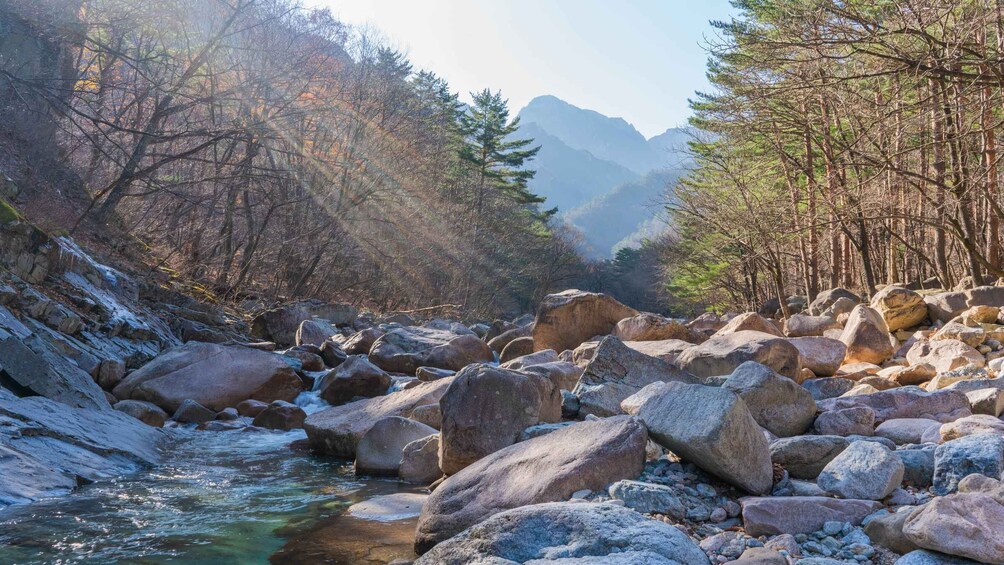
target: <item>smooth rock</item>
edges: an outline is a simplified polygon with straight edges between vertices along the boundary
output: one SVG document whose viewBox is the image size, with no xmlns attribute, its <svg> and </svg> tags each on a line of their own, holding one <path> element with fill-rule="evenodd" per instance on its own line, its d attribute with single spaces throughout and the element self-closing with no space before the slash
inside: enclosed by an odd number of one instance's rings
<svg viewBox="0 0 1004 565">
<path fill-rule="evenodd" d="M 201 424 L 215 419 L 215 412 L 190 399 L 185 399 L 179 406 L 172 415 L 172 419 L 180 423 L 192 423 Z"/>
<path fill-rule="evenodd" d="M 576 386 L 572 391 L 579 398 L 580 406 L 579 414 L 592 414 L 604 417 L 622 413 L 620 406 L 621 401 L 655 381 L 695 383 L 699 382 L 697 378 L 667 362 L 637 352 L 627 347 L 620 340 L 610 335 L 601 341 L 592 358 L 586 366 Z"/>
<path fill-rule="evenodd" d="M 889 439 L 899 445 L 908 444 L 917 444 L 921 443 L 925 433 L 929 431 L 932 427 L 940 427 L 941 423 L 934 420 L 923 418 L 903 418 L 888 420 L 879 425 L 875 430 L 875 435 Z"/>
<path fill-rule="evenodd" d="M 922 296 L 916 292 L 899 286 L 889 285 L 876 293 L 871 301 L 871 308 L 875 309 L 882 316 L 886 323 L 889 331 L 894 332 L 901 329 L 911 328 L 924 322 L 928 315 L 927 306 Z"/>
<path fill-rule="evenodd" d="M 869 436 L 874 433 L 875 425 L 875 412 L 867 406 L 859 406 L 823 412 L 816 417 L 814 427 L 818 434 L 839 436 L 860 435 Z"/>
<path fill-rule="evenodd" d="M 654 314 L 648 313 L 643 313 L 636 316 L 625 318 L 619 321 L 610 333 L 622 341 L 649 341 L 680 340 L 692 343 L 700 343 L 707 338 L 677 321 Z"/>
<path fill-rule="evenodd" d="M 347 357 L 343 362 L 320 378 L 315 387 L 322 399 L 334 406 L 348 402 L 359 397 L 369 398 L 386 394 L 392 383 L 391 376 L 369 361 L 367 357 L 362 355 L 353 355 Z"/>
<path fill-rule="evenodd" d="M 403 520 L 416 517 L 420 514 L 421 507 L 429 495 L 417 493 L 396 493 L 392 494 L 376 496 L 348 507 L 348 514 L 357 519 L 387 522 Z"/>
<path fill-rule="evenodd" d="M 865 406 L 872 409 L 875 414 L 875 423 L 879 424 L 887 420 L 899 418 L 928 418 L 943 422 L 951 421 L 971 414 L 969 403 L 964 393 L 949 389 L 929 392 L 913 387 L 902 387 L 872 394 L 828 399 L 816 402 L 820 409 L 826 411 Z"/>
<path fill-rule="evenodd" d="M 801 367 L 801 357 L 797 348 L 787 340 L 765 333 L 745 330 L 720 336 L 716 336 L 701 344 L 693 346 L 682 353 L 677 360 L 678 365 L 685 370 L 701 378 L 731 374 L 738 366 L 747 361 L 756 361 L 769 367 L 781 375 L 795 380 L 799 378 Z"/>
<path fill-rule="evenodd" d="M 983 493 L 958 493 L 935 498 L 911 514 L 904 525 L 903 531 L 908 539 L 923 548 L 987 563 L 1004 563 L 1004 537 L 999 534 L 1004 521 L 1004 505 L 993 497 Z"/>
<path fill-rule="evenodd" d="M 252 425 L 263 428 L 287 431 L 290 430 L 303 428 L 306 415 L 303 409 L 296 405 L 282 400 L 278 400 L 272 402 L 254 418 Z"/>
<path fill-rule="evenodd" d="M 735 393 L 741 398 L 757 423 L 778 437 L 788 437 L 802 434 L 812 425 L 816 411 L 816 404 L 811 394 L 789 378 L 781 376 L 765 365 L 751 361 L 741 364 L 728 378 L 722 387 Z"/>
<path fill-rule="evenodd" d="M 129 415 L 152 427 L 162 427 L 168 418 L 168 414 L 157 406 L 149 402 L 130 400 L 124 400 L 116 403 L 113 407 L 114 409 Z"/>
<path fill-rule="evenodd" d="M 647 518 L 632 510 L 612 504 L 591 504 L 556 502 L 522 507 L 499 513 L 435 547 L 416 561 L 414 565 L 518 564 L 543 565 L 547 563 L 581 564 L 688 565 L 708 565 L 708 559 L 701 549 L 685 534 L 668 524 Z"/>
<path fill-rule="evenodd" d="M 637 316 L 639 312 L 622 304 L 611 297 L 604 294 L 587 292 L 574 289 L 570 289 L 559 293 L 547 295 L 539 306 L 532 332 L 535 350 L 552 349 L 559 352 L 567 349 L 572 350 L 582 343 L 597 335 L 608 335 L 622 319 Z"/>
<path fill-rule="evenodd" d="M 600 420 L 580 422 L 558 431 L 510 446 L 485 457 L 445 480 L 433 492 L 420 517 L 416 537 L 416 551 L 422 553 L 471 526 L 505 510 L 537 503 L 565 500 L 581 489 L 600 490 L 615 481 L 639 476 L 643 467 L 647 437 L 644 426 L 631 417 L 619 416 Z"/>
<path fill-rule="evenodd" d="M 451 331 L 426 327 L 404 327 L 390 330 L 375 341 L 369 352 L 369 360 L 375 365 L 386 371 L 413 375 L 418 367 L 426 366 L 457 371 L 472 363 L 494 361 L 494 355 L 488 345 L 472 333 L 458 334 Z"/>
<path fill-rule="evenodd" d="M 720 329 L 715 333 L 713 337 L 718 337 L 727 335 L 742 331 L 752 331 L 764 333 L 780 337 L 785 336 L 773 322 L 754 312 L 747 312 L 734 317 Z"/>
<path fill-rule="evenodd" d="M 801 356 L 803 367 L 810 369 L 815 376 L 826 377 L 834 375 L 840 367 L 846 355 L 847 346 L 839 340 L 825 337 L 796 337 L 788 341 L 797 348 Z"/>
<path fill-rule="evenodd" d="M 409 444 L 436 434 L 436 430 L 413 420 L 396 416 L 391 416 L 377 421 L 360 439 L 356 449 L 355 468 L 357 474 L 397 475 L 401 466 L 404 448 Z"/>
<path fill-rule="evenodd" d="M 683 460 L 690 462 L 728 482 L 752 493 L 767 493 L 773 484 L 773 474 L 767 442 L 759 426 L 740 397 L 731 391 L 709 386 L 678 383 L 668 383 L 663 392 L 650 398 L 641 405 L 637 415 L 648 428 L 651 436 L 657 443 L 679 455 Z"/>
<path fill-rule="evenodd" d="M 439 466 L 439 435 L 435 434 L 412 441 L 403 447 L 399 472 L 399 476 L 402 481 L 410 483 L 427 485 L 439 479 L 443 474 Z"/>
<path fill-rule="evenodd" d="M 826 330 L 842 330 L 842 327 L 835 319 L 828 316 L 815 316 L 803 314 L 794 314 L 785 321 L 785 335 L 791 338 L 814 336 L 823 336 Z"/>
<path fill-rule="evenodd" d="M 840 341 L 847 345 L 847 351 L 845 357 L 845 363 L 865 362 L 869 363 L 880 364 L 892 357 L 896 349 L 885 321 L 877 311 L 864 305 L 858 305 L 852 311 L 840 337 Z"/>
<path fill-rule="evenodd" d="M 556 422 L 560 420 L 561 408 L 560 390 L 546 378 L 482 364 L 473 364 L 460 371 L 439 402 L 442 414 L 440 445 L 440 468 L 448 475 L 454 474 L 483 457 L 515 443 L 524 429 L 542 422 Z"/>
<path fill-rule="evenodd" d="M 751 536 L 786 534 L 811 533 L 820 530 L 826 522 L 832 521 L 847 522 L 857 526 L 867 516 L 883 507 L 880 502 L 869 500 L 837 499 L 825 497 L 747 497 L 740 500 L 742 507 L 742 518 L 745 530 Z"/>
<path fill-rule="evenodd" d="M 851 444 L 825 466 L 817 478 L 817 484 L 826 491 L 845 499 L 881 500 L 901 485 L 904 474 L 904 466 L 901 460 L 884 446 L 872 442 L 858 441 Z"/>
<path fill-rule="evenodd" d="M 117 398 L 149 401 L 170 412 L 176 411 L 184 400 L 191 399 L 215 412 L 249 399 L 269 402 L 276 400 L 292 401 L 303 389 L 303 383 L 290 366 L 278 355 L 249 348 L 194 342 L 188 342 L 182 346 L 170 349 L 125 378 L 113 391 Z"/>
<path fill-rule="evenodd" d="M 303 424 L 312 448 L 324 453 L 339 457 L 354 458 L 358 441 L 378 419 L 393 416 L 410 417 L 411 413 L 416 407 L 438 402 L 455 377 L 451 377 L 428 383 L 421 383 L 411 388 L 395 392 L 384 396 L 360 400 L 329 408 L 309 415 Z"/>
<path fill-rule="evenodd" d="M 849 441 L 843 437 L 828 435 L 806 435 L 779 439 L 770 444 L 769 449 L 772 463 L 780 465 L 786 469 L 792 478 L 814 480 L 828 463 L 850 445 Z"/>
<path fill-rule="evenodd" d="M 986 362 L 984 357 L 975 349 L 960 341 L 954 340 L 922 340 L 915 343 L 907 352 L 906 357 L 909 363 L 914 365 L 925 363 L 931 365 L 937 373 L 948 372 L 971 364 L 981 368 Z"/>
</svg>

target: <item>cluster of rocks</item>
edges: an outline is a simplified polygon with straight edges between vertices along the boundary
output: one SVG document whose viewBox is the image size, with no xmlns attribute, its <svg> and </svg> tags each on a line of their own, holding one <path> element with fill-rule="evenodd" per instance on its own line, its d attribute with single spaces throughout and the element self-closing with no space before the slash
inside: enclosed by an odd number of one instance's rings
<svg viewBox="0 0 1004 565">
<path fill-rule="evenodd" d="M 472 327 L 405 327 L 374 331 L 365 360 L 401 380 L 397 391 L 328 408 L 308 416 L 304 426 L 312 446 L 321 452 L 355 459 L 358 472 L 396 474 L 403 480 L 430 486 L 416 528 L 417 563 L 522 562 L 594 557 L 628 563 L 1002 563 L 1004 446 L 1002 350 L 1004 287 L 925 295 L 892 285 L 879 291 L 868 304 L 843 288 L 825 292 L 783 322 L 754 313 L 723 317 L 708 314 L 687 322 L 635 311 L 604 295 L 572 290 L 546 297 L 533 322 Z"/>
<path fill-rule="evenodd" d="M 411 513 L 421 504 L 415 542 L 419 563 L 527 562 L 720 563 L 1004 563 L 1004 420 L 1004 323 L 1004 286 L 924 294 L 898 286 L 883 287 L 867 303 L 850 291 L 835 288 L 809 300 L 788 300 L 789 319 L 780 321 L 758 313 L 676 320 L 634 310 L 605 295 L 571 290 L 546 297 L 535 317 L 469 325 L 438 318 L 419 323 L 405 312 L 377 319 L 348 306 L 306 300 L 263 311 L 247 326 L 227 313 L 137 285 L 120 272 L 97 263 L 69 242 L 21 234 L 0 250 L 0 260 L 15 267 L 0 283 L 0 476 L 0 505 L 25 502 L 155 463 L 162 427 L 186 425 L 209 431 L 303 428 L 316 452 L 354 460 L 359 474 L 396 476 L 432 492 L 404 502 Z M 324 408 L 309 414 L 292 401 L 309 391 Z"/>
</svg>

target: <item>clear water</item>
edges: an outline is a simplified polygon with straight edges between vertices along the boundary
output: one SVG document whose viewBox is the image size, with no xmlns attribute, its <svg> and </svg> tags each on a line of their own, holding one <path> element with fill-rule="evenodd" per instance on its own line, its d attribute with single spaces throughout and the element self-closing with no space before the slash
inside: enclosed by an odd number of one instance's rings
<svg viewBox="0 0 1004 565">
<path fill-rule="evenodd" d="M 372 525 L 376 530 L 342 515 L 347 506 L 378 494 L 410 490 L 389 479 L 357 479 L 349 461 L 320 458 L 291 444 L 306 437 L 302 430 L 290 432 L 204 432 L 175 428 L 166 446 L 162 464 L 148 472 L 85 486 L 71 495 L 0 510 L 0 564 L 166 563 L 233 564 L 274 563 L 377 563 L 366 555 L 374 545 L 382 545 L 379 560 L 408 556 L 414 521 Z M 324 545 L 317 545 L 317 537 L 324 536 Z"/>
</svg>

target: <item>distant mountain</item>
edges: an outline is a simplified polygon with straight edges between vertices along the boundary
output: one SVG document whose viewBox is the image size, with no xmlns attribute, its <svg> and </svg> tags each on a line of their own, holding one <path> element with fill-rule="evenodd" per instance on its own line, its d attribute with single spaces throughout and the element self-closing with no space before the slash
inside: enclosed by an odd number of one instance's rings
<svg viewBox="0 0 1004 565">
<path fill-rule="evenodd" d="M 662 203 L 666 190 L 679 179 L 684 171 L 678 170 L 661 169 L 650 172 L 639 180 L 619 185 L 610 192 L 564 214 L 563 218 L 583 231 L 588 247 L 584 250 L 587 256 L 599 258 L 610 258 L 621 247 L 637 247 L 643 238 L 655 236 L 666 226 L 658 216 L 662 211 Z"/>
<path fill-rule="evenodd" d="M 535 123 L 542 129 L 572 148 L 587 151 L 597 158 L 617 163 L 641 175 L 658 166 L 658 157 L 644 137 L 631 124 L 620 118 L 611 118 L 597 112 L 576 107 L 553 96 L 540 96 L 532 100 L 518 113 L 523 123 Z"/>
<path fill-rule="evenodd" d="M 530 184 L 532 190 L 541 195 L 547 197 L 545 208 L 557 207 L 562 211 L 570 210 L 610 191 L 612 187 L 641 178 L 638 174 L 614 162 L 598 159 L 587 151 L 571 148 L 559 139 L 542 129 L 538 124 L 532 122 L 521 125 L 518 134 L 520 138 L 534 138 L 534 145 L 540 145 L 541 149 L 531 164 L 537 173 Z"/>
<path fill-rule="evenodd" d="M 648 140 L 630 124 L 621 118 L 612 118 L 591 110 L 578 108 L 553 96 L 539 96 L 520 111 L 521 125 L 518 136 L 522 138 L 532 137 L 542 149 L 530 166 L 538 172 L 529 184 L 530 189 L 547 198 L 546 207 L 558 206 L 561 217 L 583 232 L 586 243 L 583 253 L 592 258 L 610 258 L 621 246 L 638 246 L 643 238 L 657 235 L 666 225 L 655 217 L 661 209 L 651 205 L 662 197 L 664 191 L 682 175 L 689 163 L 686 151 L 690 136 L 687 128 L 672 128 Z"/>
</svg>

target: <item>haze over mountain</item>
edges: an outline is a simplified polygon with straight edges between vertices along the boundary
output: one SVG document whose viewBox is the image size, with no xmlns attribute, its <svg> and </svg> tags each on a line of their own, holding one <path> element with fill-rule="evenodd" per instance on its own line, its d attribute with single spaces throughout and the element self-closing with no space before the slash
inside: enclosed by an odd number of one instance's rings
<svg viewBox="0 0 1004 565">
<path fill-rule="evenodd" d="M 622 246 L 637 246 L 643 238 L 657 234 L 664 226 L 655 218 L 661 210 L 658 205 L 666 188 L 676 182 L 689 162 L 686 152 L 688 133 L 685 128 L 672 128 L 648 140 L 625 120 L 578 107 L 550 95 L 535 98 L 518 113 L 521 120 L 520 137 L 532 137 L 542 148 L 531 166 L 538 172 L 530 184 L 531 190 L 547 198 L 546 207 L 557 206 L 561 217 L 583 232 L 586 247 L 582 251 L 592 258 L 609 258 Z"/>
</svg>

